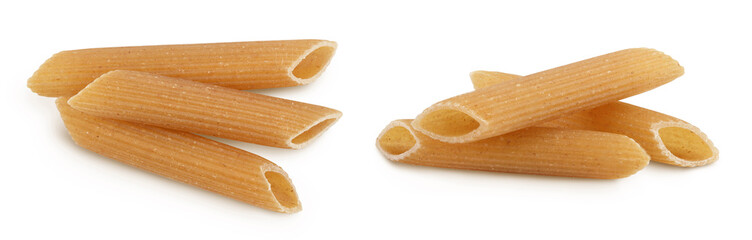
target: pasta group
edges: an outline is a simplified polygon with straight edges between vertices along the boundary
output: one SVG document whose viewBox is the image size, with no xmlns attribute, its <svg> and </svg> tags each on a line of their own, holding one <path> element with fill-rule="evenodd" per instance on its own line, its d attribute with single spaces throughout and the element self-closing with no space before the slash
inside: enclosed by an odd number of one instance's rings
<svg viewBox="0 0 752 240">
<path fill-rule="evenodd" d="M 507 133 L 547 121 L 562 115 L 589 109 L 652 89 L 670 81 L 682 75 L 684 70 L 676 61 L 667 55 L 652 49 L 638 48 L 619 51 L 533 74 L 453 97 L 437 103 L 428 108 L 411 123 L 415 129 L 435 139 L 451 143 L 471 142 Z"/>
<path fill-rule="evenodd" d="M 281 148 L 300 149 L 322 134 L 342 116 L 341 111 L 321 106 L 243 91 L 249 89 L 296 86 L 310 83 L 325 70 L 335 51 L 336 43 L 324 40 L 289 40 L 87 49 L 61 52 L 48 59 L 28 81 L 29 88 L 38 95 L 58 97 L 56 104 L 68 132 L 77 145 L 101 155 L 150 172 L 273 211 L 291 213 L 302 210 L 297 193 L 287 173 L 275 164 L 257 155 L 193 134 L 200 134 Z M 651 160 L 683 167 L 694 167 L 710 164 L 718 159 L 718 151 L 705 134 L 693 125 L 674 117 L 618 101 L 670 82 L 684 73 L 683 67 L 666 54 L 652 49 L 634 48 L 615 52 L 525 76 L 479 70 L 470 74 L 475 90 L 435 103 L 414 118 L 392 121 L 377 137 L 376 146 L 388 160 L 409 164 L 483 171 L 604 179 L 616 179 L 631 176 L 645 167 Z"/>
<path fill-rule="evenodd" d="M 467 143 L 448 143 L 436 140 L 413 129 L 410 120 L 395 120 L 382 131 L 377 140 L 377 147 L 389 160 L 412 164 L 448 168 L 558 176 L 608 179 L 628 177 L 643 168 L 649 163 L 649 156 L 634 140 L 622 135 L 595 131 L 533 127 L 500 136 Z"/>
<path fill-rule="evenodd" d="M 193 134 L 200 134 L 282 148 L 299 149 L 309 144 L 337 121 L 343 113 L 331 108 L 243 91 L 249 89 L 284 87 L 308 84 L 320 76 L 329 63 L 337 47 L 335 42 L 323 40 L 284 40 L 245 42 L 125 47 L 87 49 L 59 52 L 46 61 L 27 82 L 29 89 L 42 96 L 57 97 L 56 103 L 66 128 L 77 145 L 99 154 L 159 175 L 224 195 L 262 208 L 285 213 L 293 213 L 301 210 L 300 201 L 288 175 L 277 165 L 257 155 Z"/>
<path fill-rule="evenodd" d="M 644 48 L 636 48 L 619 51 L 525 76 L 520 76 L 501 72 L 475 71 L 470 74 L 475 91 L 459 95 L 434 104 L 418 115 L 415 120 L 397 120 L 390 123 L 377 138 L 377 147 L 388 160 L 410 164 L 449 168 L 573 177 L 612 179 L 627 177 L 644 168 L 650 160 L 685 167 L 703 166 L 718 160 L 718 151 L 705 134 L 693 125 L 674 117 L 618 101 L 623 98 L 649 90 L 681 76 L 684 70 L 674 59 L 658 51 Z"/>
<path fill-rule="evenodd" d="M 536 126 L 575 129 L 584 129 L 622 134 L 630 137 L 640 144 L 647 152 L 651 156 L 651 160 L 682 167 L 694 167 L 706 165 L 712 163 L 718 159 L 718 151 L 708 137 L 698 128 L 680 119 L 664 114 L 622 102 L 615 102 L 588 110 L 565 115 L 553 120 L 539 124 Z M 522 76 L 504 73 L 484 71 L 471 72 L 471 79 L 475 88 L 479 89 L 507 81 L 511 81 Z"/>
<path fill-rule="evenodd" d="M 186 80 L 133 71 L 116 70 L 102 75 L 69 100 L 69 104 L 75 109 L 92 115 L 218 137 L 276 147 L 298 149 L 306 145 L 333 124 L 342 114 L 337 110 L 315 105 Z"/>
<path fill-rule="evenodd" d="M 50 97 L 72 96 L 102 74 L 115 70 L 133 70 L 180 78 L 237 89 L 251 89 L 285 87 L 308 84 L 318 77 L 328 64 L 334 53 L 337 46 L 335 42 L 323 40 L 286 40 L 282 41 L 267 41 L 174 45 L 101 48 L 65 51 L 55 54 L 40 67 L 28 81 L 28 87 L 37 94 Z"/>
<path fill-rule="evenodd" d="M 66 98 L 59 98 L 56 102 L 60 114 L 69 133 L 77 145 L 101 155 L 150 172 L 267 209 L 279 212 L 290 213 L 300 211 L 301 207 L 296 191 L 286 172 L 273 163 L 261 157 L 227 145 L 192 134 L 145 125 L 92 116 L 74 109 L 68 105 Z"/>
</svg>

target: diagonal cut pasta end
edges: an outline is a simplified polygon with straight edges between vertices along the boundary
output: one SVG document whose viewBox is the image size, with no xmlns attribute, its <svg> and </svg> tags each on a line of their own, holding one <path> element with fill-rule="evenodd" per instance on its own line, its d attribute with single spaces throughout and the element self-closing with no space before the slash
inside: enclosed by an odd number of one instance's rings
<svg viewBox="0 0 752 240">
<path fill-rule="evenodd" d="M 33 92 L 44 97 L 50 97 L 69 96 L 75 94 L 76 92 L 68 90 L 67 88 L 80 89 L 86 86 L 86 83 L 78 83 L 70 81 L 50 81 L 49 78 L 50 73 L 47 69 L 51 65 L 57 64 L 59 58 L 64 58 L 66 51 L 55 53 L 42 64 L 27 81 L 27 87 Z"/>
<path fill-rule="evenodd" d="M 332 41 L 322 41 L 318 44 L 314 45 L 303 54 L 299 59 L 294 62 L 288 70 L 288 77 L 300 85 L 304 85 L 310 83 L 319 77 L 326 68 L 327 67 L 335 52 L 337 47 L 337 43 Z"/>
<path fill-rule="evenodd" d="M 457 143 L 466 142 L 470 139 L 475 139 L 487 125 L 479 116 L 470 110 L 448 104 L 438 103 L 428 108 L 415 119 L 412 123 L 413 128 L 432 138 L 443 142 L 452 143 Z"/>
<path fill-rule="evenodd" d="M 390 123 L 380 134 L 377 139 L 377 147 L 386 158 L 392 161 L 399 161 L 410 155 L 419 148 L 421 143 L 418 138 L 416 138 L 410 126 L 410 120 L 395 120 Z"/>
<path fill-rule="evenodd" d="M 719 152 L 710 139 L 698 128 L 688 123 L 676 121 L 677 122 L 659 122 L 654 124 L 651 128 L 658 146 L 658 147 L 665 159 L 654 159 L 660 162 L 663 162 L 682 167 L 695 167 L 707 165 L 716 161 L 719 157 Z"/>
<path fill-rule="evenodd" d="M 516 79 L 522 76 L 517 75 L 499 72 L 493 71 L 487 71 L 479 70 L 477 71 L 470 72 L 470 76 L 474 89 L 479 89 L 483 88 L 499 83 Z"/>
<path fill-rule="evenodd" d="M 288 146 L 293 149 L 300 149 L 308 145 L 311 141 L 319 136 L 335 123 L 343 114 L 337 110 L 336 113 L 328 115 L 323 117 L 319 120 L 314 122 L 309 126 L 288 140 L 287 143 Z"/>
<path fill-rule="evenodd" d="M 287 174 L 282 169 L 275 165 L 269 164 L 264 171 L 264 177 L 269 185 L 269 189 L 272 193 L 278 205 L 276 211 L 284 213 L 293 213 L 301 211 L 302 207 L 295 188 Z"/>
</svg>

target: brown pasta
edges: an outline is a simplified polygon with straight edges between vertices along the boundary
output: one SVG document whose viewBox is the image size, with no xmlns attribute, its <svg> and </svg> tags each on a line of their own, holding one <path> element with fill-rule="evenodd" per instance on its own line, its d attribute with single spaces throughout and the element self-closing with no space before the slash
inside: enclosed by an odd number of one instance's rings
<svg viewBox="0 0 752 240">
<path fill-rule="evenodd" d="M 51 97 L 72 96 L 102 74 L 114 70 L 134 70 L 181 78 L 238 89 L 251 89 L 285 87 L 308 84 L 317 78 L 325 69 L 333 55 L 337 46 L 335 42 L 323 40 L 288 40 L 284 41 L 267 41 L 197 44 L 124 47 L 85 49 L 59 52 L 45 62 L 28 81 L 28 87 L 37 94 Z"/>
<path fill-rule="evenodd" d="M 433 138 L 443 141 L 453 143 L 469 142 L 504 134 L 550 120 L 561 115 L 592 108 L 649 90 L 668 82 L 683 74 L 683 68 L 669 56 L 652 49 L 639 48 L 619 51 L 537 73 L 450 98 L 432 105 L 417 117 L 412 123 L 415 129 Z"/>
<path fill-rule="evenodd" d="M 470 73 L 471 81 L 475 90 L 487 87 L 498 83 L 510 81 L 522 77 L 519 75 L 517 75 L 500 72 L 490 71 L 475 71 Z"/>
<path fill-rule="evenodd" d="M 622 134 L 630 137 L 640 144 L 651 156 L 651 160 L 677 166 L 688 167 L 703 166 L 715 162 L 719 156 L 719 151 L 705 134 L 698 128 L 680 119 L 664 114 L 622 102 L 615 102 L 591 109 L 563 116 L 554 120 L 542 123 L 536 126 L 576 129 L 584 129 Z M 507 81 L 511 81 L 522 76 L 504 73 L 485 71 L 476 71 L 471 74 L 471 79 L 476 89 Z"/>
<path fill-rule="evenodd" d="M 395 120 L 382 131 L 377 140 L 377 147 L 389 160 L 411 164 L 437 167 L 515 173 L 590 178 L 610 179 L 627 177 L 644 168 L 649 163 L 649 157 L 639 145 L 628 137 L 617 134 L 583 130 L 532 127 L 500 136 L 468 143 L 446 143 L 431 138 L 413 129 L 409 120 Z"/>
<path fill-rule="evenodd" d="M 180 79 L 133 71 L 116 70 L 101 76 L 76 95 L 69 99 L 69 103 L 73 108 L 92 115 L 145 124 L 171 129 L 208 135 L 276 147 L 298 149 L 306 145 L 326 130 L 341 116 L 341 112 L 330 108 L 201 83 Z"/>
<path fill-rule="evenodd" d="M 233 147 L 192 134 L 144 125 L 97 117 L 80 112 L 67 105 L 67 99 L 59 98 L 56 103 L 69 134 L 78 145 L 101 155 L 162 176 L 207 190 L 269 210 L 286 213 L 300 212 L 301 208 L 296 191 L 285 171 L 273 163 L 261 157 Z"/>
</svg>

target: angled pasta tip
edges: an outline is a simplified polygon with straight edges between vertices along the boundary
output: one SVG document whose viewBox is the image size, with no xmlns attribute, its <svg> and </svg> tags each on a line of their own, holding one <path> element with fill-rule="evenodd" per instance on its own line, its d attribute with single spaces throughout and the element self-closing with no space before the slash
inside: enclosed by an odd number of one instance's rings
<svg viewBox="0 0 752 240">
<path fill-rule="evenodd" d="M 669 77 L 676 78 L 684 74 L 684 69 L 677 60 L 676 60 L 669 55 L 663 52 L 656 49 L 650 48 L 633 48 L 615 52 L 620 53 L 627 55 L 642 56 L 652 56 L 661 61 L 656 63 L 656 66 L 660 66 L 663 68 L 661 72 L 655 72 L 660 74 L 660 76 L 664 77 L 668 76 Z"/>
<path fill-rule="evenodd" d="M 427 109 L 412 122 L 412 126 L 417 130 L 433 138 L 444 142 L 453 143 L 461 142 L 461 137 L 474 136 L 484 126 L 477 116 L 471 112 L 463 109 L 439 104 L 437 104 Z"/>
<path fill-rule="evenodd" d="M 706 165 L 714 162 L 718 159 L 719 151 L 705 134 L 698 128 L 690 124 L 683 122 L 660 122 L 653 125 L 651 130 L 655 137 L 659 149 L 665 159 L 660 159 L 663 161 L 673 165 L 685 167 L 694 167 Z"/>
<path fill-rule="evenodd" d="M 337 111 L 337 113 L 324 117 L 317 122 L 312 123 L 309 127 L 303 130 L 298 134 L 292 137 L 288 142 L 289 146 L 294 149 L 299 149 L 305 146 L 324 132 L 338 120 L 342 116 L 341 112 Z"/>
<path fill-rule="evenodd" d="M 478 89 L 490 86 L 500 82 L 515 79 L 521 77 L 521 76 L 499 72 L 478 70 L 479 71 L 474 71 L 470 73 L 470 77 L 473 85 L 475 89 Z"/>
<path fill-rule="evenodd" d="M 625 158 L 625 156 L 631 156 L 633 161 L 628 161 L 625 166 L 631 165 L 631 167 L 625 167 L 623 172 L 617 174 L 614 178 L 624 178 L 632 175 L 643 169 L 650 163 L 651 157 L 649 153 L 635 140 L 629 136 L 618 134 L 614 134 L 619 136 L 621 140 L 614 140 L 614 142 L 623 142 L 624 147 L 622 149 L 614 150 L 612 154 L 621 158 Z"/>
<path fill-rule="evenodd" d="M 322 41 L 321 43 L 313 46 L 308 50 L 293 64 L 292 64 L 288 74 L 290 78 L 302 85 L 307 84 L 318 78 L 328 65 L 334 54 L 337 46 L 336 42 L 330 41 Z"/>
<path fill-rule="evenodd" d="M 54 88 L 64 88 L 72 86 L 70 83 L 62 81 L 50 81 L 49 72 L 45 70 L 51 65 L 55 64 L 55 63 L 61 54 L 65 54 L 65 50 L 64 52 L 59 52 L 54 54 L 43 63 L 32 75 L 27 81 L 27 87 L 33 92 L 41 96 L 55 96 L 59 95 L 62 96 L 59 91 Z M 86 84 L 71 84 L 75 87 L 79 87 L 83 88 Z"/>
<path fill-rule="evenodd" d="M 114 78 L 133 73 L 138 73 L 134 71 L 120 70 L 114 70 L 105 73 L 95 79 L 84 87 L 74 95 L 70 96 L 62 97 L 58 97 L 58 99 L 65 98 L 67 99 L 67 104 L 73 106 L 77 105 L 82 104 L 82 97 L 84 100 L 89 91 L 96 91 L 95 89 L 99 88 L 100 85 L 107 84 L 102 82 L 107 82 L 109 78 Z"/>
<path fill-rule="evenodd" d="M 388 125 L 377 138 L 377 147 L 390 161 L 398 161 L 413 152 L 418 148 L 420 143 L 411 130 L 411 129 L 405 121 L 410 121 L 408 120 L 396 120 Z"/>
<path fill-rule="evenodd" d="M 285 213 L 294 213 L 303 210 L 294 186 L 285 172 L 280 169 L 271 169 L 263 173 L 269 186 L 269 190 L 273 193 L 275 199 L 279 205 L 279 211 Z"/>
</svg>

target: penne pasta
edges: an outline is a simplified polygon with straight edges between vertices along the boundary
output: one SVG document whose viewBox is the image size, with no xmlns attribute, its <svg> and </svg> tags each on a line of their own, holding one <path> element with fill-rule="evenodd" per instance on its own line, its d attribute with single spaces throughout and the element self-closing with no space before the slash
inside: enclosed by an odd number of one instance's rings
<svg viewBox="0 0 752 240">
<path fill-rule="evenodd" d="M 341 116 L 341 112 L 330 108 L 201 83 L 180 79 L 133 71 L 116 70 L 102 75 L 69 100 L 69 104 L 77 110 L 97 116 L 151 125 L 171 129 L 242 141 L 276 147 L 298 149 L 306 145 L 326 130 Z"/>
<path fill-rule="evenodd" d="M 37 94 L 51 97 L 72 96 L 102 74 L 114 70 L 134 70 L 181 78 L 238 89 L 251 89 L 285 87 L 308 84 L 317 78 L 325 69 L 333 55 L 337 46 L 335 42 L 323 40 L 287 40 L 285 41 L 267 41 L 174 45 L 124 47 L 85 49 L 59 52 L 46 61 L 33 75 L 28 81 L 28 87 Z"/>
<path fill-rule="evenodd" d="M 498 83 L 510 81 L 522 77 L 519 75 L 517 75 L 500 72 L 490 71 L 475 71 L 470 73 L 471 81 L 475 90 L 487 87 Z"/>
<path fill-rule="evenodd" d="M 395 120 L 382 131 L 377 140 L 377 147 L 389 160 L 411 164 L 439 167 L 514 173 L 573 177 L 610 179 L 627 177 L 644 168 L 649 163 L 649 157 L 639 145 L 628 137 L 618 134 L 581 130 L 532 127 L 500 136 L 468 143 L 448 143 L 439 141 L 414 130 L 410 120 Z"/>
<path fill-rule="evenodd" d="M 233 147 L 192 134 L 150 126 L 97 117 L 80 112 L 70 107 L 65 98 L 59 98 L 56 102 L 60 114 L 69 133 L 77 145 L 101 155 L 150 172 L 204 189 L 263 208 L 284 213 L 293 213 L 302 210 L 295 189 L 285 171 L 273 163 L 261 157 Z"/>
<path fill-rule="evenodd" d="M 683 74 L 683 68 L 672 58 L 660 52 L 650 49 L 639 48 L 619 51 L 548 70 L 453 97 L 437 103 L 428 108 L 411 123 L 415 129 L 431 137 L 445 142 L 458 143 L 474 141 L 504 134 L 550 120 L 558 116 L 595 107 L 646 91 L 668 82 Z"/>
<path fill-rule="evenodd" d="M 715 162 L 719 156 L 719 151 L 705 134 L 698 128 L 680 119 L 664 114 L 622 102 L 615 102 L 588 110 L 566 115 L 550 121 L 539 124 L 536 126 L 576 129 L 583 129 L 623 134 L 633 139 L 643 147 L 651 157 L 651 160 L 682 167 L 692 167 L 703 166 Z M 491 85 L 515 79 L 522 76 L 504 73 L 484 71 L 476 71 L 470 74 L 475 89 L 487 87 Z"/>
</svg>

